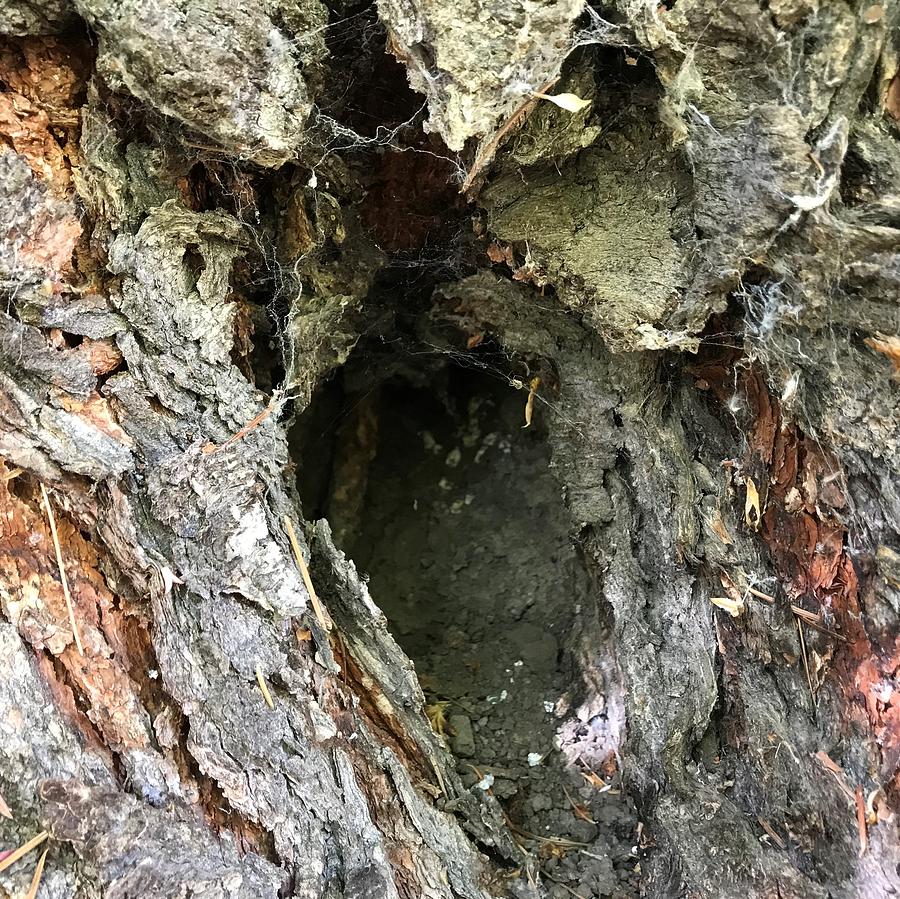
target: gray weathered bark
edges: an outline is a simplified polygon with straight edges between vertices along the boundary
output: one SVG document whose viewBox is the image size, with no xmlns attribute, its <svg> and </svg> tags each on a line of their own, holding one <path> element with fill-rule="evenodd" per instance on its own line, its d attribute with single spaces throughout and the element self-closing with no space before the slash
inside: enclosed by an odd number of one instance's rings
<svg viewBox="0 0 900 899">
<path fill-rule="evenodd" d="M 543 895 L 546 883 L 490 792 L 466 788 L 444 743 L 428 724 L 417 676 L 327 522 L 302 518 L 287 430 L 365 337 L 465 358 L 489 342 L 505 357 L 503 376 L 528 388 L 548 430 L 553 463 L 611 640 L 584 623 L 570 638 L 585 680 L 611 645 L 624 688 L 627 734 L 620 751 L 623 776 L 646 824 L 641 883 L 646 896 L 882 896 L 898 890 L 900 526 L 898 369 L 900 362 L 900 6 L 886 3 L 621 0 L 602 9 L 573 2 L 440 3 L 279 0 L 32 3 L 0 1 L 0 232 L 0 379 L 0 759 L 0 793 L 13 817 L 0 819 L 1 850 L 48 829 L 52 841 L 39 896 L 283 896 L 318 897 Z M 0 890 L 25 896 L 32 868 L 23 861 L 0 873 Z M 48 516 L 49 502 L 71 591 L 70 617 Z M 571 111 L 543 98 L 569 94 L 591 103 Z M 301 569 L 307 563 L 324 608 L 317 608 Z M 300 535 L 301 568 L 290 543 L 291 527 Z M 388 52 L 407 68 L 408 93 Z"/>
</svg>

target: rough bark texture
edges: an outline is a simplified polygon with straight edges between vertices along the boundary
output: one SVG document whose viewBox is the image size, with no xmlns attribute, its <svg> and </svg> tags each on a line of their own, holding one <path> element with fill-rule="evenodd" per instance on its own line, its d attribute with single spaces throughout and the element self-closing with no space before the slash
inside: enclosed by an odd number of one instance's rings
<svg viewBox="0 0 900 899">
<path fill-rule="evenodd" d="M 900 8 L 893 2 L 624 0 L 602 7 L 573 2 L 280 1 L 0 2 L 0 506 L 0 852 L 47 828 L 51 845 L 39 897 L 461 897 L 565 895 L 492 792 L 466 781 L 426 717 L 422 686 L 345 549 L 361 514 L 372 452 L 363 408 L 328 453 L 307 426 L 316 393 L 353 357 L 354 402 L 398 374 L 421 379 L 417 355 L 491 369 L 544 427 L 575 545 L 590 577 L 590 609 L 571 616 L 572 692 L 591 700 L 621 679 L 625 723 L 618 764 L 643 821 L 634 856 L 646 897 L 876 897 L 898 892 L 900 533 L 900 71 Z M 338 472 L 335 530 L 299 507 L 296 465 Z M 0 872 L 0 893 L 26 895 L 31 857 Z M 609 710 L 579 722 L 583 739 L 612 729 Z M 569 93 L 592 102 L 574 113 L 536 95 Z"/>
</svg>

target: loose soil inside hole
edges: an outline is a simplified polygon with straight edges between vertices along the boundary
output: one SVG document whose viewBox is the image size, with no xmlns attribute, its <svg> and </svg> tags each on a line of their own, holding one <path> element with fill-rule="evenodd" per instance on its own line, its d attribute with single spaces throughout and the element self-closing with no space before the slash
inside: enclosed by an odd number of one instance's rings
<svg viewBox="0 0 900 899">
<path fill-rule="evenodd" d="M 549 466 L 549 453 L 539 413 L 529 429 L 523 429 L 526 392 L 512 389 L 507 380 L 449 364 L 379 380 L 349 375 L 344 383 L 368 381 L 366 393 L 340 395 L 335 385 L 325 391 L 307 417 L 308 436 L 329 422 L 337 422 L 330 486 L 302 482 L 306 502 L 326 513 L 341 545 L 368 577 L 371 595 L 386 614 L 397 640 L 414 662 L 435 722 L 442 728 L 467 786 L 488 786 L 501 803 L 519 842 L 542 860 L 544 896 L 637 896 L 635 814 L 609 766 L 602 770 L 596 752 L 581 754 L 579 741 L 591 746 L 592 729 L 604 729 L 604 697 L 586 698 L 572 649 L 595 601 L 590 578 L 569 536 L 571 522 Z"/>
</svg>

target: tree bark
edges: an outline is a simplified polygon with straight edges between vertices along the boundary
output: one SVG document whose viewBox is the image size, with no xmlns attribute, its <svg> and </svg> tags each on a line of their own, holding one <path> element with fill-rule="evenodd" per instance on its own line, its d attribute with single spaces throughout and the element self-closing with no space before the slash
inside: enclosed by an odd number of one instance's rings
<svg viewBox="0 0 900 899">
<path fill-rule="evenodd" d="M 545 430 L 572 537 L 591 583 L 589 608 L 571 612 L 572 692 L 586 702 L 622 689 L 625 734 L 612 753 L 642 821 L 634 849 L 642 896 L 875 897 L 898 891 L 900 496 L 898 477 L 900 335 L 900 6 L 807 0 L 578 3 L 290 0 L 0 3 L 0 281 L 6 302 L 0 317 L 0 813 L 0 852 L 50 832 L 39 897 L 461 897 L 566 895 L 492 790 L 471 786 L 428 718 L 418 676 L 346 550 L 363 527 L 379 407 L 366 399 L 428 351 L 433 371 L 456 363 L 487 367 L 521 397 L 526 426 Z M 341 377 L 353 413 L 329 450 L 311 432 L 317 398 Z M 0 872 L 0 892 L 26 896 L 34 868 L 30 856 Z M 342 486 L 301 510 L 299 483 L 325 480 Z"/>
</svg>

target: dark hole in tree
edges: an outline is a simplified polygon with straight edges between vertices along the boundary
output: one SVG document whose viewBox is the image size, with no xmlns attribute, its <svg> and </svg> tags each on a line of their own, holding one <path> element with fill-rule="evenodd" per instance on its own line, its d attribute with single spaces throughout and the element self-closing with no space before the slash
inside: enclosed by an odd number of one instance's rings
<svg viewBox="0 0 900 899">
<path fill-rule="evenodd" d="M 607 682 L 602 696 L 586 687 L 582 674 L 587 656 L 601 657 L 605 633 L 591 578 L 570 536 L 571 522 L 551 468 L 545 418 L 539 407 L 530 428 L 523 428 L 527 391 L 514 388 L 507 376 L 473 356 L 466 365 L 433 353 L 369 356 L 363 348 L 319 392 L 293 433 L 305 517 L 328 517 L 338 544 L 367 576 L 372 597 L 384 611 L 395 637 L 415 664 L 435 724 L 444 731 L 465 784 L 490 786 L 521 841 L 542 837 L 530 844 L 535 852 L 562 855 L 583 895 L 630 895 L 634 815 L 623 796 L 601 790 L 604 779 L 616 786 L 608 760 L 621 714 L 612 663 L 596 677 Z M 596 858 L 568 856 L 574 850 L 564 840 L 593 845 Z M 588 782 L 591 772 L 603 780 Z"/>
</svg>

